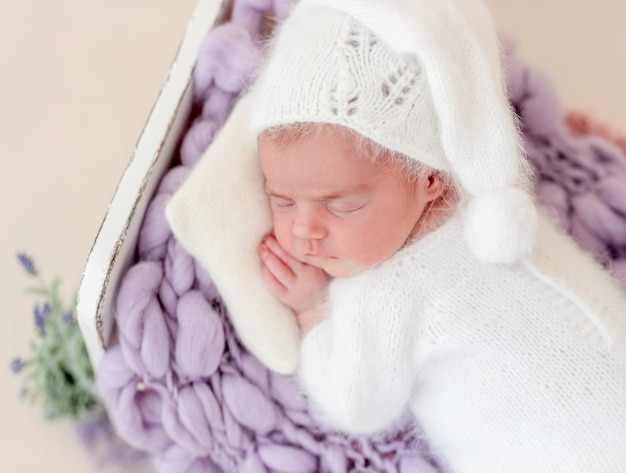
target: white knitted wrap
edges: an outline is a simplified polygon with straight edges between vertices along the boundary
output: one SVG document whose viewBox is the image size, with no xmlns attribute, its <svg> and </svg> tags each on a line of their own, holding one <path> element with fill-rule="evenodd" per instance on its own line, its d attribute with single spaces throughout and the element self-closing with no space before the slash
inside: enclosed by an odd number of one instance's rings
<svg viewBox="0 0 626 473">
<path fill-rule="evenodd" d="M 301 0 L 274 39 L 269 60 L 262 71 L 252 93 L 256 97 L 250 120 L 251 131 L 257 134 L 267 129 L 297 123 L 330 123 L 347 127 L 387 148 L 449 173 L 472 199 L 467 207 L 465 234 L 467 242 L 476 257 L 488 262 L 511 263 L 528 254 L 536 241 L 536 211 L 530 194 L 529 167 L 524 158 L 514 116 L 509 104 L 501 66 L 499 45 L 491 15 L 480 0 Z"/>
</svg>

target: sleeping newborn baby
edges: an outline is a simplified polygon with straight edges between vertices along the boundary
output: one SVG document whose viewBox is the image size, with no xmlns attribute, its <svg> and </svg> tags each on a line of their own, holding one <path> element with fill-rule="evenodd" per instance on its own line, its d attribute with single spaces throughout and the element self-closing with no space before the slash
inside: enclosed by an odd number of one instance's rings
<svg viewBox="0 0 626 473">
<path fill-rule="evenodd" d="M 298 380 L 311 403 L 331 426 L 350 433 L 373 433 L 394 427 L 408 416 L 415 420 L 447 470 L 454 472 L 623 472 L 626 464 L 626 301 L 608 275 L 538 211 L 531 197 L 531 182 L 503 84 L 497 41 L 491 19 L 483 4 L 475 0 L 437 1 L 301 0 L 274 40 L 272 52 L 254 87 L 256 104 L 249 120 L 258 138 L 258 152 L 274 228 L 257 247 L 265 282 L 278 299 L 292 309 L 303 334 Z"/>
</svg>

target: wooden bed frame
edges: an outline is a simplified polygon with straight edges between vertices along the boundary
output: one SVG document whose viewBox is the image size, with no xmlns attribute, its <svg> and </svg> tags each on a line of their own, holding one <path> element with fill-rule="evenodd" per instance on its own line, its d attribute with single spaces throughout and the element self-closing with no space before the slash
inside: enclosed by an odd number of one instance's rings
<svg viewBox="0 0 626 473">
<path fill-rule="evenodd" d="M 192 107 L 192 75 L 199 49 L 204 38 L 214 25 L 224 22 L 229 14 L 230 0 L 199 0 L 188 26 L 185 35 L 128 164 L 116 189 L 87 260 L 78 294 L 77 309 L 78 322 L 86 344 L 92 365 L 96 369 L 114 334 L 114 317 L 115 303 L 121 278 L 134 261 L 136 245 L 143 218 L 152 197 L 161 179 L 169 167 L 177 146 L 188 122 Z"/>
</svg>

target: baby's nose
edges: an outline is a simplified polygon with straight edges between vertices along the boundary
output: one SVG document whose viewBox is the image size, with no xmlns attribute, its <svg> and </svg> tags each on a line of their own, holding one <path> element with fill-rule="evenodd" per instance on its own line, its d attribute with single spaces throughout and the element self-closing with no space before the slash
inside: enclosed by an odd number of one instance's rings
<svg viewBox="0 0 626 473">
<path fill-rule="evenodd" d="M 293 235 L 302 239 L 320 239 L 326 237 L 326 230 L 323 224 L 312 216 L 303 213 L 296 216 L 293 227 Z"/>
</svg>

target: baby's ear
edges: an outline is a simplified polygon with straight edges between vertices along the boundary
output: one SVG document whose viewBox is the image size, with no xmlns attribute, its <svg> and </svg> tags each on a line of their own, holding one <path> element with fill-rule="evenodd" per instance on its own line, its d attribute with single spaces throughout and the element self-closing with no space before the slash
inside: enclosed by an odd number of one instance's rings
<svg viewBox="0 0 626 473">
<path fill-rule="evenodd" d="M 427 200 L 431 201 L 436 199 L 442 195 L 447 188 L 447 183 L 445 177 L 441 173 L 437 172 L 430 172 L 422 176 L 418 185 L 422 186 L 422 189 Z"/>
</svg>

